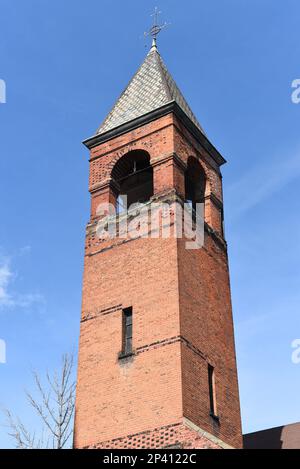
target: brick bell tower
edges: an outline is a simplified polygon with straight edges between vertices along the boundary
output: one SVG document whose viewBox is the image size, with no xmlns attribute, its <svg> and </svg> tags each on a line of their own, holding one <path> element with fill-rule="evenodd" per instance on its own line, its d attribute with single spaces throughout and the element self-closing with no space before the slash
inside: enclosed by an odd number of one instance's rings
<svg viewBox="0 0 300 469">
<path fill-rule="evenodd" d="M 90 153 L 90 172 L 91 214 L 86 236 L 74 443 L 75 448 L 240 448 L 242 444 L 239 399 L 226 242 L 224 238 L 221 165 L 226 161 L 210 142 L 164 64 L 154 42 L 143 63 L 95 135 L 84 142 Z M 132 222 L 141 209 L 154 202 L 175 203 L 182 204 L 186 202 L 193 213 L 197 203 L 204 204 L 204 245 L 197 249 L 187 249 L 185 237 L 161 236 L 144 237 L 142 232 L 134 236 L 98 236 L 98 228 L 110 220 Z M 116 213 L 99 210 L 104 205 L 116 208 Z M 140 210 L 125 209 L 125 195 L 128 207 L 133 204 Z"/>
</svg>

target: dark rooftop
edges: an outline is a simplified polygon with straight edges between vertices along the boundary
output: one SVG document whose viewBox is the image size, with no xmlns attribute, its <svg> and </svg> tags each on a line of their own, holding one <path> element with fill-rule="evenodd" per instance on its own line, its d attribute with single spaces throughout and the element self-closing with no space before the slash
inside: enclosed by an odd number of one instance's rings
<svg viewBox="0 0 300 469">
<path fill-rule="evenodd" d="M 246 434 L 243 436 L 244 444 L 244 449 L 300 449 L 300 422 L 291 424 Z"/>
</svg>

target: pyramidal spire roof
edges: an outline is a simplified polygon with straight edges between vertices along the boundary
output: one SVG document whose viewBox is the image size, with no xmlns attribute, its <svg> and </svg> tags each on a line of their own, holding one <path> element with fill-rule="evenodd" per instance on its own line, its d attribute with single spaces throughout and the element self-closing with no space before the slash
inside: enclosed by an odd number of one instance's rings
<svg viewBox="0 0 300 469">
<path fill-rule="evenodd" d="M 130 82 L 125 90 L 117 101 L 113 108 L 104 121 L 98 129 L 95 135 L 100 135 L 146 114 L 156 110 L 169 103 L 175 102 L 199 130 L 204 134 L 203 130 L 179 89 L 166 67 L 157 49 L 155 41 L 141 66 Z"/>
</svg>

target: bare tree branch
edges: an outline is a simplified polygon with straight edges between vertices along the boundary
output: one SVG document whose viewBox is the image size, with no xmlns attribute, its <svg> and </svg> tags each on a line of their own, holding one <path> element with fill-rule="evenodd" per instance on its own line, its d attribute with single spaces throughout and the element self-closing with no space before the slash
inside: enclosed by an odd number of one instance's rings
<svg viewBox="0 0 300 469">
<path fill-rule="evenodd" d="M 32 394 L 26 391 L 27 398 L 30 405 L 36 412 L 42 423 L 43 427 L 39 438 L 29 432 L 23 423 L 8 410 L 5 411 L 6 419 L 6 425 L 9 429 L 8 433 L 14 441 L 16 448 L 23 449 L 49 448 L 51 440 L 53 449 L 63 449 L 68 443 L 73 432 L 72 423 L 72 419 L 74 414 L 76 382 L 72 380 L 72 374 L 74 361 L 72 355 L 65 354 L 62 358 L 62 363 L 60 372 L 54 372 L 52 376 L 47 372 L 46 377 L 47 387 L 44 387 L 37 372 L 33 372 L 34 382 L 39 399 L 35 399 Z"/>
</svg>

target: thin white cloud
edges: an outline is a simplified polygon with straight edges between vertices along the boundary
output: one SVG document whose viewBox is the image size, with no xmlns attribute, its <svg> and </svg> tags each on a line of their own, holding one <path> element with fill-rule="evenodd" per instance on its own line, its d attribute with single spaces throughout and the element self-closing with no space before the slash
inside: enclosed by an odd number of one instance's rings
<svg viewBox="0 0 300 469">
<path fill-rule="evenodd" d="M 229 218 L 233 219 L 242 215 L 250 209 L 256 206 L 271 196 L 278 191 L 282 189 L 293 180 L 300 177 L 300 149 L 291 156 L 284 154 L 279 158 L 276 158 L 267 164 L 260 164 L 254 167 L 241 178 L 230 186 L 227 191 L 226 197 L 226 201 L 230 206 Z"/>
<path fill-rule="evenodd" d="M 11 264 L 10 260 L 6 258 L 6 259 L 0 261 L 0 309 L 2 310 L 8 308 L 28 308 L 36 304 L 41 304 L 46 303 L 42 295 L 35 293 L 20 293 L 15 291 L 12 287 L 13 280 L 16 276 L 11 268 Z"/>
</svg>

